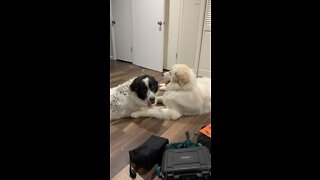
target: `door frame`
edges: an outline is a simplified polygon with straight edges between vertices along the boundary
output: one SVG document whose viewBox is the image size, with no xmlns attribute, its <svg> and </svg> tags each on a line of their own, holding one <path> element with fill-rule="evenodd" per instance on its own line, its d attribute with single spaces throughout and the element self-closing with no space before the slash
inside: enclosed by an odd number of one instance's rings
<svg viewBox="0 0 320 180">
<path fill-rule="evenodd" d="M 130 0 L 129 3 L 130 1 L 131 14 L 130 12 L 131 18 L 131 46 L 132 50 L 131 52 L 130 61 L 132 64 L 136 64 L 135 57 L 135 44 L 133 34 L 134 36 L 136 25 L 135 27 L 134 21 L 135 15 L 134 13 L 135 9 L 134 4 L 134 0 Z M 112 4 L 111 0 L 110 1 L 110 24 L 111 28 L 112 44 L 113 48 L 112 49 L 114 55 L 109 57 L 112 58 L 112 56 L 114 60 L 117 60 L 116 52 L 116 48 L 115 31 L 114 27 L 112 24 L 113 17 Z M 161 73 L 165 67 L 164 66 L 164 62 L 166 54 L 165 53 L 164 47 L 163 46 L 163 50 L 162 69 Z M 163 21 L 163 31 L 165 31 L 165 17 L 164 18 L 162 21 Z M 170 1 L 168 0 L 163 0 L 165 4 L 165 1 Z M 166 42 L 163 38 L 164 43 Z M 165 16 L 165 12 L 164 11 L 164 15 Z M 164 35 L 165 37 L 165 34 Z"/>
<path fill-rule="evenodd" d="M 178 59 L 177 54 L 178 56 L 179 40 L 180 36 L 181 22 L 182 24 L 181 18 L 183 6 L 183 1 L 181 0 L 176 0 L 172 1 L 169 1 L 169 7 L 168 28 L 167 26 L 168 30 L 167 53 L 167 59 L 166 66 L 163 68 L 168 70 L 171 69 L 172 65 L 176 64 Z M 172 14 L 173 11 L 177 12 L 179 13 Z M 173 20 L 177 20 L 174 23 Z"/>
<path fill-rule="evenodd" d="M 200 10 L 199 22 L 198 29 L 197 42 L 195 55 L 194 66 L 194 71 L 197 77 L 198 75 L 199 66 L 201 51 L 202 41 L 204 25 L 204 21 L 206 13 L 206 8 L 207 0 L 204 0 L 204 3 L 200 4 L 201 5 Z"/>
<path fill-rule="evenodd" d="M 130 0 L 131 16 L 131 49 L 132 47 L 131 56 L 131 60 L 132 64 L 135 64 L 134 51 L 135 53 L 134 37 L 133 38 L 134 34 L 134 29 L 135 27 L 133 21 L 134 23 L 134 0 Z"/>
<path fill-rule="evenodd" d="M 110 24 L 111 30 L 112 46 L 113 56 L 110 56 L 110 59 L 117 60 L 116 56 L 115 41 L 114 28 L 112 24 L 113 18 L 112 7 L 111 0 L 110 1 Z"/>
</svg>

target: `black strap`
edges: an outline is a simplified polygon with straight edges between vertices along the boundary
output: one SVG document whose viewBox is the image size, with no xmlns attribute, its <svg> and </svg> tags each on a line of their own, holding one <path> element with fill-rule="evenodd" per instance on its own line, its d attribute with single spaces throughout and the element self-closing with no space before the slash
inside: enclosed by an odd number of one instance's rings
<svg viewBox="0 0 320 180">
<path fill-rule="evenodd" d="M 136 170 L 135 172 L 134 168 L 131 167 L 131 162 L 129 168 L 129 173 L 131 178 L 136 178 Z"/>
<path fill-rule="evenodd" d="M 189 131 L 186 131 L 186 139 L 189 140 L 190 138 Z"/>
</svg>

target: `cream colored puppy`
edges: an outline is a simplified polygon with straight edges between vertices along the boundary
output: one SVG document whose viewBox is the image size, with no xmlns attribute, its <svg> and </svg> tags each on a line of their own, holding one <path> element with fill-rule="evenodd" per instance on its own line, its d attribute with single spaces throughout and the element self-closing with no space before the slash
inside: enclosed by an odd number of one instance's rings
<svg viewBox="0 0 320 180">
<path fill-rule="evenodd" d="M 139 111 L 131 113 L 131 117 L 135 118 L 142 117 L 152 117 L 160 119 L 165 119 L 178 120 L 181 116 L 198 115 L 211 112 L 211 79 L 207 78 L 196 78 L 194 73 L 187 65 L 181 64 L 175 64 L 169 72 L 164 73 L 164 78 L 166 81 L 170 81 L 166 86 L 162 85 L 160 86 L 160 90 L 165 90 L 163 96 L 158 97 L 158 102 L 162 102 L 165 107 L 156 107 L 146 110 Z"/>
</svg>

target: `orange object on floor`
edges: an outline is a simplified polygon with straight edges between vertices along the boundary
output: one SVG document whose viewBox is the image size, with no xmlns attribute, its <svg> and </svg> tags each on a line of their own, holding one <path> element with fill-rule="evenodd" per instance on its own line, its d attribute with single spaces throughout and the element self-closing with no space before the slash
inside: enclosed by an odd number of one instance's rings
<svg viewBox="0 0 320 180">
<path fill-rule="evenodd" d="M 207 136 L 211 138 L 211 123 L 209 124 L 205 127 L 200 130 L 200 132 Z"/>
</svg>

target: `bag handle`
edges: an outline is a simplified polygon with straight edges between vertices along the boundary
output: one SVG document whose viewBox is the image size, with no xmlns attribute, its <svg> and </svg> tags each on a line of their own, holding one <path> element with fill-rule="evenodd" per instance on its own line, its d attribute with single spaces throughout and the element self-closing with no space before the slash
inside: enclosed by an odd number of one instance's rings
<svg viewBox="0 0 320 180">
<path fill-rule="evenodd" d="M 129 169 L 129 173 L 131 178 L 136 178 L 136 170 L 135 172 L 134 167 L 133 169 L 130 162 Z"/>
</svg>

